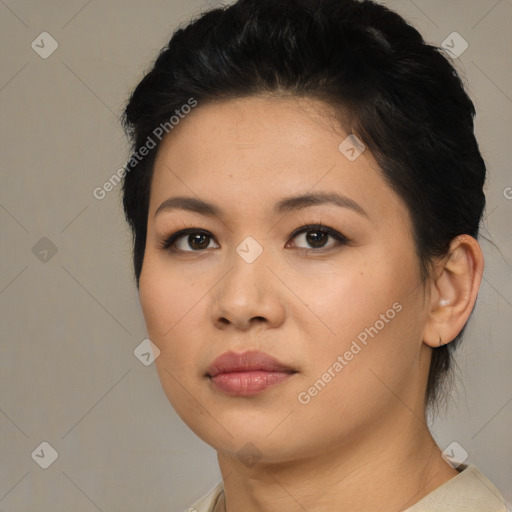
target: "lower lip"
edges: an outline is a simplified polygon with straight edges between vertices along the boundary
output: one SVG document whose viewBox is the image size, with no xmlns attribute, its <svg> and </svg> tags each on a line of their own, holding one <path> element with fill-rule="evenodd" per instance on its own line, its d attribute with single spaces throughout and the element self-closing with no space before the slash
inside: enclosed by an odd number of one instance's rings
<svg viewBox="0 0 512 512">
<path fill-rule="evenodd" d="M 259 370 L 254 371 L 232 372 L 219 374 L 214 377 L 210 377 L 210 379 L 216 389 L 232 395 L 245 396 L 251 396 L 260 393 L 268 388 L 284 381 L 294 374 L 286 372 L 274 372 Z"/>
</svg>

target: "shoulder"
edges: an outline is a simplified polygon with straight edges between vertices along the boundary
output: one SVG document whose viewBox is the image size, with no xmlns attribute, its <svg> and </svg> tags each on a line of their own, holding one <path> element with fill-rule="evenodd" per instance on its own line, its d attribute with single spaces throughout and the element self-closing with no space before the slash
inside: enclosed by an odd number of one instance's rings
<svg viewBox="0 0 512 512">
<path fill-rule="evenodd" d="M 459 474 L 442 485 L 404 512 L 466 512 L 470 510 L 476 512 L 507 512 L 504 499 L 498 490 L 487 477 L 480 472 L 474 465 L 464 465 L 462 470 Z M 208 493 L 193 504 L 185 512 L 212 512 L 223 490 L 223 482 L 219 482 Z"/>
<path fill-rule="evenodd" d="M 461 472 L 457 475 L 433 491 L 404 512 L 428 512 L 432 511 L 441 512 L 465 512 L 469 510 L 477 512 L 506 512 L 506 507 L 504 499 L 496 487 L 492 484 L 488 478 L 484 475 L 473 465 L 463 465 Z"/>
<path fill-rule="evenodd" d="M 223 482 L 220 482 L 211 489 L 206 495 L 201 498 L 188 508 L 185 512 L 212 512 L 223 490 Z"/>
</svg>

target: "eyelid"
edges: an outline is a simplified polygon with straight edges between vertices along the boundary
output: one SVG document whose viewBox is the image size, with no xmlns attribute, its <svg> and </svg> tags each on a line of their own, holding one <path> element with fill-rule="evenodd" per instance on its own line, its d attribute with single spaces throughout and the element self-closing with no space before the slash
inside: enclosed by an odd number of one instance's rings
<svg viewBox="0 0 512 512">
<path fill-rule="evenodd" d="M 343 234 L 335 229 L 320 223 L 314 224 L 306 224 L 298 228 L 290 235 L 290 239 L 295 239 L 298 235 L 312 231 L 320 231 L 325 233 L 329 236 L 342 243 L 347 244 L 351 242 L 351 240 Z M 325 248 L 316 249 L 312 249 L 298 248 L 305 250 L 310 250 L 314 252 L 319 252 Z"/>
<path fill-rule="evenodd" d="M 343 234 L 333 228 L 320 223 L 307 224 L 306 223 L 294 230 L 292 234 L 288 236 L 287 248 L 289 241 L 294 239 L 299 235 L 315 230 L 324 232 L 330 237 L 335 239 L 337 243 L 329 246 L 316 249 L 310 248 L 298 247 L 297 250 L 309 253 L 320 253 L 329 251 L 334 247 L 351 244 L 351 240 Z M 191 234 L 202 234 L 212 239 L 218 244 L 213 234 L 206 230 L 192 227 L 176 231 L 169 236 L 164 238 L 159 244 L 159 248 L 163 250 L 171 250 L 177 253 L 203 253 L 207 249 L 185 251 L 173 248 L 174 243 L 181 238 Z"/>
<path fill-rule="evenodd" d="M 211 238 L 215 239 L 213 235 L 209 231 L 199 228 L 195 228 L 191 227 L 193 228 L 188 228 L 179 230 L 174 232 L 169 236 L 165 237 L 159 244 L 159 247 L 164 250 L 173 250 L 176 252 L 191 252 L 189 253 L 195 252 L 197 253 L 205 251 L 186 251 L 176 250 L 172 248 L 172 247 L 177 240 L 185 236 L 192 234 L 202 234 Z"/>
</svg>

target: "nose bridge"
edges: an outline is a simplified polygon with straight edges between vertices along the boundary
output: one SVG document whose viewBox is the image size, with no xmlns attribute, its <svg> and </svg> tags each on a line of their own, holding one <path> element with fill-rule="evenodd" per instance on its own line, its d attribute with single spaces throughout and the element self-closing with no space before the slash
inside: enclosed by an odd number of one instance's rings
<svg viewBox="0 0 512 512">
<path fill-rule="evenodd" d="M 266 252 L 261 244 L 253 236 L 247 236 L 235 247 L 233 252 L 228 259 L 231 270 L 226 277 L 222 287 L 224 295 L 232 295 L 232 298 L 241 305 L 245 303 L 256 305 L 261 299 L 265 281 L 265 274 L 269 272 L 266 267 Z"/>
<path fill-rule="evenodd" d="M 217 288 L 212 313 L 214 322 L 221 320 L 226 324 L 226 320 L 241 327 L 246 327 L 253 318 L 264 319 L 273 324 L 282 320 L 284 310 L 280 298 L 280 294 L 274 283 L 273 275 L 268 269 L 268 252 L 253 236 L 247 236 L 235 247 L 233 252 L 227 260 L 229 269 Z"/>
</svg>

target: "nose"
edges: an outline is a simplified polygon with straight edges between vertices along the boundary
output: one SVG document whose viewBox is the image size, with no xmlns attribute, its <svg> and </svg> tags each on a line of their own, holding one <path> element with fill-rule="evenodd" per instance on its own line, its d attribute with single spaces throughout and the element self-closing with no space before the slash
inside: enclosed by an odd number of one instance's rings
<svg viewBox="0 0 512 512">
<path fill-rule="evenodd" d="M 285 318 L 284 295 L 286 290 L 269 268 L 267 259 L 262 255 L 250 264 L 236 253 L 229 261 L 230 267 L 224 277 L 212 291 L 213 296 L 211 314 L 212 321 L 217 328 L 224 329 L 235 328 L 242 331 L 248 331 L 254 325 L 268 326 L 266 328 L 275 328 L 282 324 Z"/>
</svg>

